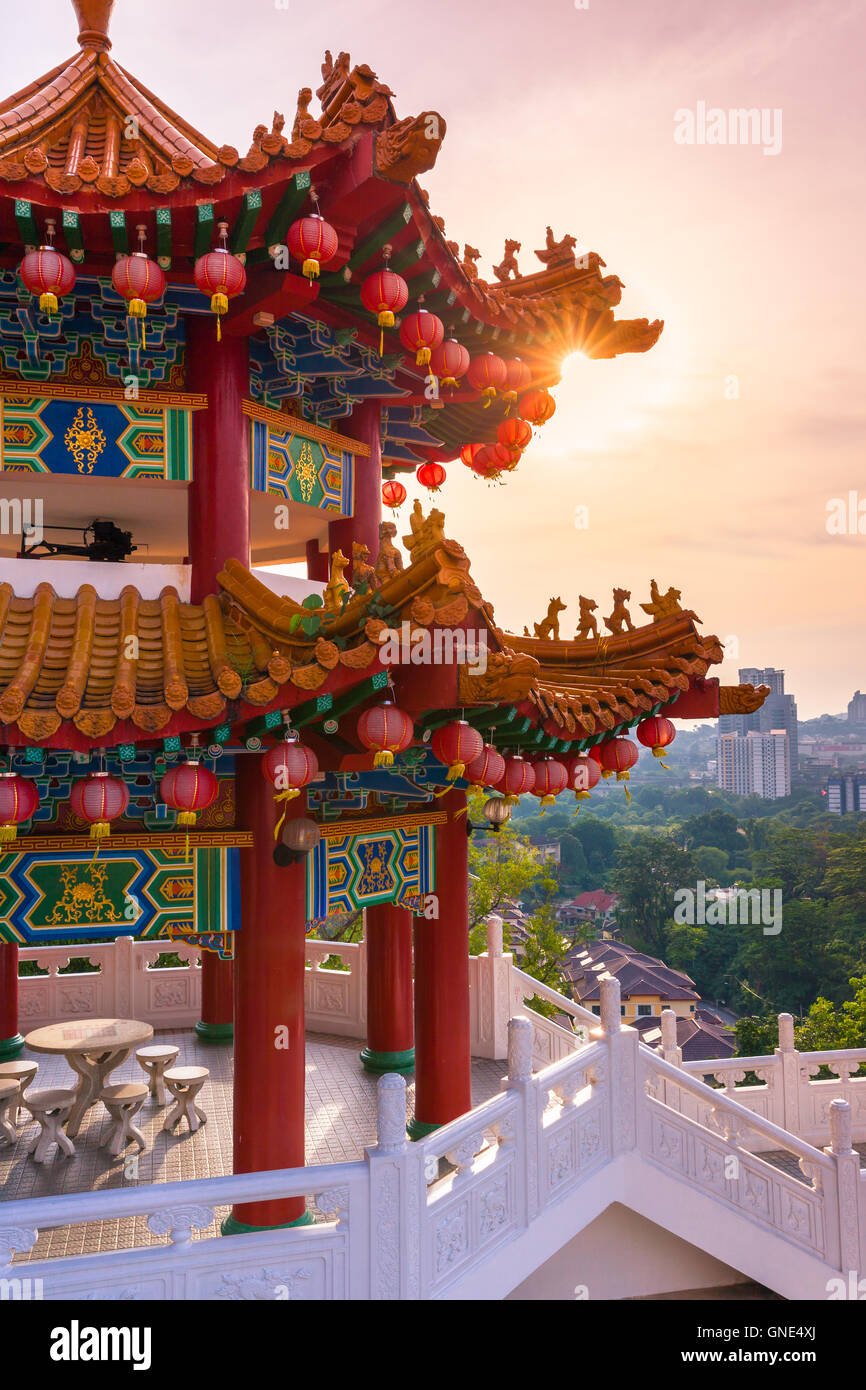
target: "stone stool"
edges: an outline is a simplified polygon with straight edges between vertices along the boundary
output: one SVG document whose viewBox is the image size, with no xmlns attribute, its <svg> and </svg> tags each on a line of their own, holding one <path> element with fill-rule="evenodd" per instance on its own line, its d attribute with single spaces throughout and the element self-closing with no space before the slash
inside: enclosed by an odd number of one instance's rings
<svg viewBox="0 0 866 1390">
<path fill-rule="evenodd" d="M 201 1123 L 206 1123 L 207 1116 L 195 1106 L 195 1097 L 209 1076 L 209 1069 L 198 1066 L 183 1066 L 169 1069 L 164 1072 L 165 1083 L 177 1102 L 166 1115 L 164 1123 L 164 1130 L 171 1130 L 185 1115 L 191 1132 L 195 1132 Z"/>
<path fill-rule="evenodd" d="M 131 1122 L 143 1105 L 148 1095 L 148 1086 L 142 1082 L 112 1084 L 103 1088 L 99 1097 L 105 1105 L 113 1122 L 112 1127 L 106 1139 L 102 1141 L 102 1147 L 108 1147 L 113 1156 L 117 1157 L 132 1139 L 142 1153 L 146 1148 L 146 1141 L 140 1129 Z"/>
<path fill-rule="evenodd" d="M 13 1113 L 17 1113 L 19 1083 L 13 1079 L 1 1079 L 0 1084 L 0 1135 L 13 1145 L 17 1140 L 17 1133 L 10 1117 Z"/>
<path fill-rule="evenodd" d="M 29 1145 L 28 1153 L 32 1153 L 36 1162 L 44 1163 L 50 1146 L 56 1142 L 59 1151 L 71 1156 L 75 1154 L 74 1145 L 61 1127 L 68 1119 L 78 1094 L 73 1090 L 51 1089 L 28 1093 L 24 1099 L 25 1107 L 40 1126 L 40 1132 Z"/>
<path fill-rule="evenodd" d="M 20 1111 L 24 1101 L 24 1093 L 26 1089 L 34 1080 L 38 1070 L 38 1062 L 28 1061 L 13 1061 L 0 1064 L 0 1083 L 10 1080 L 15 1080 L 18 1085 L 18 1099 L 15 1107 L 10 1107 L 9 1116 L 13 1124 L 18 1124 L 20 1120 Z"/>
<path fill-rule="evenodd" d="M 155 1045 L 141 1048 L 136 1051 L 136 1058 L 148 1076 L 149 1093 L 156 1099 L 158 1105 L 165 1106 L 165 1091 L 163 1075 L 167 1067 L 175 1061 L 179 1054 L 179 1047 L 171 1045 Z"/>
</svg>

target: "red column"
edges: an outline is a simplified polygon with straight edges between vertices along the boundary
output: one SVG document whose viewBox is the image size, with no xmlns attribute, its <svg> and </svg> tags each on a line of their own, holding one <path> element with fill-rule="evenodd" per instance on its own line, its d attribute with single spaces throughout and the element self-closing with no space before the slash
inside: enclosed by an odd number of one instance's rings
<svg viewBox="0 0 866 1390">
<path fill-rule="evenodd" d="M 353 517 L 332 522 L 329 527 L 329 549 L 331 553 L 340 549 L 350 562 L 347 573 L 351 578 L 352 541 L 364 542 L 370 550 L 371 563 L 375 562 L 378 552 L 382 502 L 381 408 L 378 401 L 368 401 L 354 408 L 347 429 L 350 436 L 370 447 L 370 457 L 357 456 L 355 461 Z"/>
<path fill-rule="evenodd" d="M 249 352 L 247 339 L 226 337 L 217 344 L 214 318 L 189 316 L 186 320 L 186 361 L 188 390 L 208 396 L 208 408 L 193 413 L 193 479 L 188 492 L 188 528 L 192 602 L 197 602 L 218 590 L 217 576 L 229 557 L 250 566 L 250 486 L 249 421 L 242 411 L 243 400 L 249 395 Z M 233 1032 L 233 964 L 205 951 L 202 955 L 202 1018 L 195 1028 L 202 1042 L 230 1043 Z"/>
<path fill-rule="evenodd" d="M 466 793 L 455 790 L 442 797 L 438 805 L 448 813 L 448 823 L 436 827 L 436 898 L 438 902 L 438 919 L 415 918 L 415 1026 L 416 1074 L 415 1116 L 409 1127 L 410 1136 L 417 1139 L 471 1109 L 471 1077 L 468 930 L 468 843 L 466 814 L 458 814 L 466 805 Z"/>
<path fill-rule="evenodd" d="M 320 551 L 318 540 L 314 538 L 306 543 L 307 578 L 311 580 L 328 582 L 329 576 L 329 556 L 327 551 Z"/>
<path fill-rule="evenodd" d="M 0 1061 L 8 1061 L 18 1056 L 23 1048 L 23 1039 L 18 1030 L 18 979 L 19 957 L 18 945 L 14 943 L 0 943 Z"/>
<path fill-rule="evenodd" d="M 255 848 L 241 850 L 242 928 L 236 935 L 235 980 L 234 1122 L 233 1145 L 234 1174 L 303 1166 L 305 1159 L 304 1130 L 305 1082 L 304 991 L 307 860 L 279 868 L 273 861 L 275 811 L 272 791 L 261 771 L 261 755 L 238 755 L 236 781 L 239 825 L 255 834 Z M 306 1213 L 303 1196 L 283 1200 L 246 1203 L 235 1207 L 222 1229 L 228 1235 L 244 1229 L 303 1223 Z M 288 818 L 306 815 L 306 795 L 288 803 Z"/>
<path fill-rule="evenodd" d="M 387 902 L 365 910 L 365 930 L 367 985 L 367 1047 L 359 1054 L 366 1070 L 376 1073 L 413 1071 L 414 1065 L 413 989 L 412 972 L 412 916 L 408 910 Z"/>
</svg>

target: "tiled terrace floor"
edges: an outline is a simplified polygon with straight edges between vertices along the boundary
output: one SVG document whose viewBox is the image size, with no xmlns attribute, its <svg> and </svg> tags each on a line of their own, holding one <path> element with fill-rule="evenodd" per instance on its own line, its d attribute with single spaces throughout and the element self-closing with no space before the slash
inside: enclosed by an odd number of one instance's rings
<svg viewBox="0 0 866 1390">
<path fill-rule="evenodd" d="M 189 1134 L 184 1123 L 171 1134 L 161 1128 L 165 1111 L 149 1098 L 136 1120 L 149 1145 L 134 1167 L 134 1145 L 115 1160 L 100 1146 L 109 1124 L 105 1108 L 97 1103 L 87 1114 L 75 1142 L 76 1154 L 71 1159 L 55 1155 L 45 1164 L 36 1164 L 25 1152 L 37 1129 L 34 1123 L 22 1125 L 17 1144 L 0 1147 L 0 1201 L 117 1188 L 132 1182 L 146 1184 L 225 1176 L 232 1172 L 232 1047 L 202 1046 L 194 1032 L 190 1031 L 156 1033 L 153 1041 L 179 1046 L 178 1064 L 207 1066 L 211 1074 L 197 1101 L 209 1120 L 194 1134 Z M 365 1147 L 376 1143 L 376 1080 L 361 1068 L 358 1041 L 327 1035 L 307 1036 L 306 1073 L 306 1160 L 309 1165 L 350 1162 L 361 1158 Z M 42 1231 L 29 1257 L 17 1255 L 15 1261 L 118 1250 L 163 1240 L 150 1234 L 144 1216 Z M 75 1077 L 62 1057 L 30 1054 L 25 1050 L 21 1057 L 40 1063 L 33 1089 L 75 1086 Z M 506 1063 L 474 1059 L 472 1077 L 473 1103 L 477 1105 L 499 1091 Z M 133 1055 L 109 1077 L 112 1083 L 146 1079 Z M 414 1112 L 414 1080 L 407 1077 L 407 1112 Z M 214 1235 L 213 1227 L 201 1233 L 206 1237 Z"/>
</svg>

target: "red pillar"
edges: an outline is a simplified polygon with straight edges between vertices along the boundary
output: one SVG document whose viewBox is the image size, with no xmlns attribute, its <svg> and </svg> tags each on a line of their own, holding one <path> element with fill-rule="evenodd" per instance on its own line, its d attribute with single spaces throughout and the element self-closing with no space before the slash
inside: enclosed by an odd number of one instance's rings
<svg viewBox="0 0 866 1390">
<path fill-rule="evenodd" d="M 306 543 L 307 578 L 311 580 L 328 582 L 329 576 L 329 555 L 327 551 L 320 551 L 318 540 L 314 538 Z"/>
<path fill-rule="evenodd" d="M 188 492 L 188 528 L 192 602 L 198 602 L 218 590 L 217 576 L 229 557 L 250 566 L 250 483 L 249 422 L 241 407 L 249 392 L 249 352 L 247 339 L 227 337 L 217 344 L 214 318 L 189 316 L 186 320 L 186 361 L 188 390 L 208 396 L 208 408 L 193 413 L 193 479 Z M 229 1043 L 233 1034 L 233 964 L 205 951 L 202 955 L 202 1018 L 195 1028 L 202 1042 Z"/>
<path fill-rule="evenodd" d="M 352 542 L 358 541 L 366 544 L 370 552 L 370 563 L 374 563 L 378 553 L 382 500 L 381 409 L 378 401 L 367 401 L 354 408 L 347 427 L 348 435 L 370 447 L 370 457 L 357 456 L 355 461 L 353 517 L 332 522 L 329 527 L 329 549 L 332 554 L 339 549 L 351 561 L 347 573 L 351 578 Z"/>
<path fill-rule="evenodd" d="M 241 850 L 242 929 L 236 934 L 235 975 L 235 1013 L 233 1166 L 235 1174 L 303 1166 L 305 1159 L 304 1131 L 305 1083 L 304 991 L 307 860 L 279 868 L 273 861 L 275 811 L 272 791 L 261 771 L 261 755 L 238 755 L 236 781 L 239 826 L 254 832 L 255 848 Z M 307 1215 L 303 1196 L 280 1200 L 247 1203 L 236 1206 L 222 1228 L 227 1235 L 246 1229 L 301 1224 Z M 306 815 L 306 795 L 289 803 L 288 818 Z"/>
<path fill-rule="evenodd" d="M 410 1135 L 417 1139 L 471 1109 L 471 1080 L 468 923 L 468 843 L 466 814 L 459 814 L 466 805 L 466 793 L 455 790 L 442 797 L 438 805 L 448 813 L 447 823 L 436 827 L 436 876 L 435 895 L 438 902 L 438 919 L 415 918 L 415 1026 L 416 1074 L 415 1115 L 409 1126 Z"/>
<path fill-rule="evenodd" d="M 19 953 L 17 943 L 0 943 L 0 1061 L 8 1061 L 18 1057 L 23 1047 L 23 1039 L 18 1030 L 18 981 Z"/>
<path fill-rule="evenodd" d="M 360 1054 L 365 1069 L 374 1073 L 409 1072 L 414 1069 L 414 1047 L 412 959 L 412 917 L 408 909 L 385 903 L 366 908 L 365 927 L 367 985 L 367 1045 Z"/>
</svg>

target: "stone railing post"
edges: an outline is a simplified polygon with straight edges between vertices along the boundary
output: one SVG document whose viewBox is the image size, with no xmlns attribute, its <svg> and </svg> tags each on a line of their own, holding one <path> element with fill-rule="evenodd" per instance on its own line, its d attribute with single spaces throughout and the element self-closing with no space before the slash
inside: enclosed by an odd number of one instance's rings
<svg viewBox="0 0 866 1390">
<path fill-rule="evenodd" d="M 678 1046 L 677 1035 L 677 1017 L 673 1009 L 664 1009 L 661 1014 L 661 1054 L 665 1060 L 678 1067 L 682 1067 L 682 1049 Z"/>
<path fill-rule="evenodd" d="M 368 1238 L 370 1243 L 370 1298 L 385 1300 L 417 1300 L 420 1296 L 420 1221 L 426 1206 L 420 1149 L 407 1141 L 406 1078 L 396 1073 L 386 1073 L 377 1082 L 377 1145 L 366 1150 L 370 1183 L 370 1196 Z M 364 1240 L 366 1235 L 358 1230 L 357 1239 Z"/>
<path fill-rule="evenodd" d="M 677 1043 L 677 1017 L 673 1009 L 664 1009 L 660 1015 L 661 1035 L 660 1054 L 664 1060 L 679 1068 L 682 1068 L 682 1050 Z M 682 1096 L 680 1089 L 675 1083 L 665 1079 L 664 1084 L 665 1104 L 680 1111 Z"/>
<path fill-rule="evenodd" d="M 113 972 L 110 992 L 113 998 L 116 1015 L 120 1019 L 138 1017 L 135 1011 L 134 948 L 134 938 L 127 936 L 115 938 L 112 952 L 106 954 L 106 962 L 102 968 Z"/>
<path fill-rule="evenodd" d="M 487 951 L 472 960 L 472 984 L 477 996 L 474 1014 L 473 1051 L 478 1056 L 501 1060 L 507 1056 L 509 1019 L 512 1005 L 510 999 L 512 955 L 503 953 L 503 925 L 501 917 L 492 915 L 486 919 L 487 933 Z"/>
<path fill-rule="evenodd" d="M 789 1132 L 799 1137 L 801 1133 L 801 1082 L 799 1054 L 795 1048 L 793 1016 L 787 1012 L 778 1015 L 779 1045 L 774 1052 L 781 1074 L 780 1094 L 773 1097 L 773 1120 Z"/>
<path fill-rule="evenodd" d="M 529 1223 L 536 1217 L 539 1207 L 538 1180 L 543 1104 L 533 1080 L 533 1026 L 530 1019 L 517 1016 L 508 1021 L 508 1076 L 503 1088 L 519 1097 L 522 1109 L 515 1126 L 520 1135 L 518 1142 L 526 1161 L 517 1168 L 523 1179 L 522 1190 L 525 1223 Z"/>
<path fill-rule="evenodd" d="M 835 1160 L 838 1209 L 840 1264 L 843 1275 L 848 1276 L 850 1283 L 856 1287 L 861 1271 L 861 1241 L 859 1200 L 860 1194 L 860 1156 L 852 1145 L 852 1112 L 847 1100 L 835 1099 L 829 1104 L 829 1116 L 831 1143 L 823 1151 Z"/>
<path fill-rule="evenodd" d="M 611 1129 L 612 1151 L 614 1155 L 633 1149 L 637 1143 L 638 1107 L 645 1097 L 638 1093 L 638 1058 L 639 1036 L 637 1030 L 622 1025 L 620 983 L 614 976 L 600 981 L 600 1014 L 602 1031 L 607 1042 L 610 1062 Z"/>
</svg>

